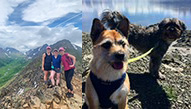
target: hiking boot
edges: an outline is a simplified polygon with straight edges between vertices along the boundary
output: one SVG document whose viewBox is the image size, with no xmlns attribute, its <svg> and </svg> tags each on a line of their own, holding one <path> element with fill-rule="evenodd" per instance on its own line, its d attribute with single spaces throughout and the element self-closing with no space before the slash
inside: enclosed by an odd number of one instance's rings
<svg viewBox="0 0 191 109">
<path fill-rule="evenodd" d="M 67 98 L 71 98 L 72 97 L 70 92 L 67 92 L 66 95 Z"/>
<path fill-rule="evenodd" d="M 52 84 L 50 78 L 47 82 L 47 84 L 48 86 Z"/>
<path fill-rule="evenodd" d="M 47 89 L 48 88 L 52 88 L 56 86 L 52 85 L 48 85 Z"/>
<path fill-rule="evenodd" d="M 74 94 L 70 93 L 68 94 L 68 98 L 74 97 Z"/>
<path fill-rule="evenodd" d="M 71 95 L 69 96 L 74 97 L 74 94 L 72 93 L 69 94 Z"/>
<path fill-rule="evenodd" d="M 48 83 L 48 81 L 44 81 L 44 84 L 47 85 Z"/>
</svg>

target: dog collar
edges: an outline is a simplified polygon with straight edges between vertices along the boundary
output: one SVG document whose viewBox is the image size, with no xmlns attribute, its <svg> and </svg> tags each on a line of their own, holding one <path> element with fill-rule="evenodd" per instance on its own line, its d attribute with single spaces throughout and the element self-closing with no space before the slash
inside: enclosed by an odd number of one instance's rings
<svg viewBox="0 0 191 109">
<path fill-rule="evenodd" d="M 101 79 L 99 79 L 91 70 L 90 74 L 90 78 L 97 81 L 98 82 L 103 85 L 111 85 L 115 84 L 119 82 L 124 82 L 124 81 L 126 77 L 126 73 L 123 74 L 122 77 L 114 81 L 105 81 Z"/>
<path fill-rule="evenodd" d="M 126 78 L 126 73 L 123 74 L 122 77 L 114 81 L 104 81 L 100 79 L 91 71 L 89 77 L 90 75 L 90 79 L 98 96 L 100 104 L 100 107 L 103 108 L 109 108 L 115 106 L 115 104 L 110 100 L 110 96 L 123 84 Z"/>
</svg>

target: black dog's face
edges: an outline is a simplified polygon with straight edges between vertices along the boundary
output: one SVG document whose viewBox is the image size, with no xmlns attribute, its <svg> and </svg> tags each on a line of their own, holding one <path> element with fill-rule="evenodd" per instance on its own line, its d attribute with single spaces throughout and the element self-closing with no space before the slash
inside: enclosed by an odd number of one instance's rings
<svg viewBox="0 0 191 109">
<path fill-rule="evenodd" d="M 181 36 L 184 30 L 185 32 L 186 28 L 185 24 L 181 21 L 175 18 L 168 18 L 164 19 L 159 25 L 159 28 L 162 33 L 162 38 L 165 40 L 169 41 L 173 41 L 181 37 Z"/>
</svg>

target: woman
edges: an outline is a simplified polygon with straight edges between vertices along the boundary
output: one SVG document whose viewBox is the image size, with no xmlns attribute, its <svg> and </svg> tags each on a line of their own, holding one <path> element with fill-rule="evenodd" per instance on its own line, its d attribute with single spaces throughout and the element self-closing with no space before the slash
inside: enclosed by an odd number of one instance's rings
<svg viewBox="0 0 191 109">
<path fill-rule="evenodd" d="M 54 81 L 55 72 L 57 74 L 56 85 L 58 86 L 60 82 L 61 68 L 61 55 L 58 54 L 58 50 L 56 49 L 54 49 L 54 55 L 52 56 L 52 60 L 53 64 L 51 74 L 49 78 L 50 79 L 52 83 L 52 87 L 56 86 L 55 85 L 55 79 Z"/>
<path fill-rule="evenodd" d="M 60 50 L 59 51 L 62 56 L 61 59 L 62 63 L 64 67 L 65 75 L 66 84 L 68 89 L 68 92 L 66 94 L 67 97 L 69 98 L 74 96 L 73 87 L 71 83 L 72 78 L 74 74 L 75 65 L 76 61 L 76 58 L 72 55 L 68 53 L 65 53 L 65 49 L 62 47 L 58 49 Z"/>
<path fill-rule="evenodd" d="M 45 84 L 49 85 L 48 84 L 48 83 L 47 79 L 48 75 L 51 70 L 52 56 L 51 52 L 51 48 L 49 45 L 46 49 L 46 53 L 43 54 L 42 59 L 42 70 L 44 73 L 44 80 Z"/>
</svg>

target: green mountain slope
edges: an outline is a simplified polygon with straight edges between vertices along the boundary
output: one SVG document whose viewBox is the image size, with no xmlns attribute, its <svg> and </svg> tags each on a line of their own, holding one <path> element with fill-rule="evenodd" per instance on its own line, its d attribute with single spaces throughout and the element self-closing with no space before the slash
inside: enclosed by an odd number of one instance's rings
<svg viewBox="0 0 191 109">
<path fill-rule="evenodd" d="M 9 59 L 1 59 L 0 62 L 1 62 L 0 64 L 2 64 L 4 65 L 0 67 L 0 87 L 1 87 L 8 81 L 13 77 L 14 77 L 14 75 L 23 69 L 28 63 L 24 57 L 19 57 L 15 59 L 7 58 Z"/>
</svg>

